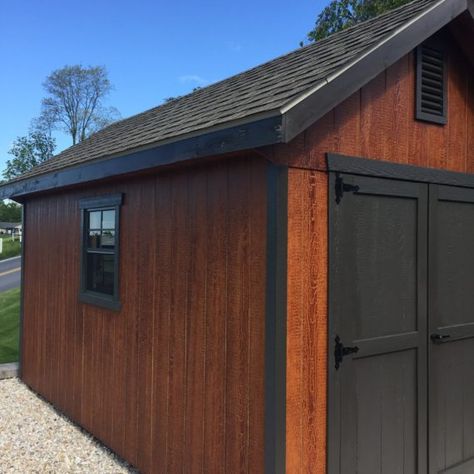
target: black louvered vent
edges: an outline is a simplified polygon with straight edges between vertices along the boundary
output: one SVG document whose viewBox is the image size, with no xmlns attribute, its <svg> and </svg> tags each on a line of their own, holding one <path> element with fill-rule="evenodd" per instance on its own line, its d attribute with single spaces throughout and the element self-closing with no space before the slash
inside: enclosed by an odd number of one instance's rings
<svg viewBox="0 0 474 474">
<path fill-rule="evenodd" d="M 445 59 L 443 51 L 430 45 L 421 45 L 417 51 L 417 119 L 442 124 L 446 124 L 446 74 Z"/>
</svg>

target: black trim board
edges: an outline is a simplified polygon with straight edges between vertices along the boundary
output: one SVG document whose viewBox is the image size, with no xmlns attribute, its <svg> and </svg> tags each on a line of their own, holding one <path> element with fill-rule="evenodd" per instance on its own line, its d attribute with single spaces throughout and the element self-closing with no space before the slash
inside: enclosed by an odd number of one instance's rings
<svg viewBox="0 0 474 474">
<path fill-rule="evenodd" d="M 349 67 L 333 80 L 329 80 L 315 92 L 289 109 L 285 114 L 283 124 L 285 142 L 288 142 L 298 135 L 344 100 L 417 46 L 466 11 L 472 15 L 472 0 L 449 0 L 441 3 L 432 10 L 410 24 L 402 31 L 397 34 Z"/>
<path fill-rule="evenodd" d="M 288 168 L 269 164 L 267 179 L 267 253 L 266 294 L 265 349 L 265 472 L 269 474 L 284 474 L 286 470 L 286 352 L 287 314 L 287 222 Z"/>
<path fill-rule="evenodd" d="M 337 430 L 331 425 L 339 420 L 333 420 L 331 414 L 335 412 L 332 407 L 335 399 L 336 389 L 334 382 L 333 372 L 330 368 L 335 364 L 334 347 L 334 341 L 331 339 L 335 329 L 335 322 L 331 315 L 333 311 L 334 301 L 334 293 L 332 290 L 335 285 L 335 277 L 331 262 L 335 261 L 335 250 L 332 244 L 334 233 L 334 219 L 331 218 L 334 214 L 334 208 L 337 204 L 335 199 L 334 192 L 337 177 L 335 173 L 329 173 L 328 180 L 328 277 L 327 290 L 328 294 L 327 323 L 327 346 L 328 350 L 327 359 L 327 405 L 326 409 L 327 417 L 326 425 L 327 441 L 326 451 L 327 457 L 327 470 L 329 473 L 329 466 L 338 466 L 338 459 L 335 450 L 331 449 L 332 446 L 336 446 L 339 441 Z"/>
<path fill-rule="evenodd" d="M 383 161 L 327 153 L 327 167 L 328 171 L 346 173 L 360 175 L 420 182 L 474 188 L 474 174 L 467 174 L 430 168 L 426 168 Z"/>
<path fill-rule="evenodd" d="M 273 117 L 223 130 L 217 131 L 143 150 L 112 158 L 87 163 L 4 185 L 0 187 L 0 199 L 9 198 L 20 201 L 25 197 L 34 193 L 48 191 L 78 184 L 100 180 L 129 173 L 133 173 L 195 159 L 251 149 L 281 142 L 281 128 L 282 116 Z"/>
<path fill-rule="evenodd" d="M 26 231 L 26 202 L 22 208 L 22 216 L 21 247 L 21 265 L 20 288 L 20 312 L 19 335 L 19 359 L 18 374 L 19 378 L 22 378 L 23 360 L 23 353 L 22 349 L 23 345 L 22 341 L 23 337 L 24 306 L 24 284 L 25 262 L 25 252 L 26 244 L 25 239 Z"/>
<path fill-rule="evenodd" d="M 116 194 L 102 195 L 89 198 L 84 198 L 79 201 L 79 205 L 80 209 L 87 209 L 91 210 L 95 208 L 101 208 L 109 206 L 115 207 L 123 204 L 123 193 L 118 193 Z"/>
</svg>

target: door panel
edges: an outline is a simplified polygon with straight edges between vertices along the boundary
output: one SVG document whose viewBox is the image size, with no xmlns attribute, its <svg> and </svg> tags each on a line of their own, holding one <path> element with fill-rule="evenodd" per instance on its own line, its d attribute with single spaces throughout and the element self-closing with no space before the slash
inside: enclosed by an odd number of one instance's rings
<svg viewBox="0 0 474 474">
<path fill-rule="evenodd" d="M 390 180 L 342 175 L 342 182 L 331 176 L 333 189 L 343 191 L 339 204 L 331 202 L 330 241 L 330 271 L 329 438 L 329 474 L 374 473 L 474 474 L 474 189 L 420 184 Z"/>
<path fill-rule="evenodd" d="M 440 338 L 430 343 L 430 473 L 459 474 L 463 473 L 470 474 L 474 473 L 474 190 L 431 185 L 430 193 L 430 333 Z"/>
<path fill-rule="evenodd" d="M 417 473 L 417 421 L 417 354 L 415 349 L 405 351 L 392 352 L 371 357 L 363 357 L 354 362 L 355 403 L 346 404 L 356 416 L 355 423 L 357 444 L 352 444 L 342 451 L 341 472 L 376 473 Z M 346 419 L 350 419 L 352 414 L 348 413 Z"/>
<path fill-rule="evenodd" d="M 391 180 L 344 175 L 339 177 L 347 188 L 359 191 L 344 193 L 339 203 L 331 203 L 330 344 L 329 389 L 329 472 L 333 474 L 369 473 L 394 474 L 426 472 L 427 380 L 426 374 L 427 358 L 426 336 L 427 332 L 427 237 L 428 185 Z M 337 370 L 336 364 L 342 345 L 359 350 L 344 357 Z M 333 175 L 331 185 L 343 189 Z"/>
</svg>

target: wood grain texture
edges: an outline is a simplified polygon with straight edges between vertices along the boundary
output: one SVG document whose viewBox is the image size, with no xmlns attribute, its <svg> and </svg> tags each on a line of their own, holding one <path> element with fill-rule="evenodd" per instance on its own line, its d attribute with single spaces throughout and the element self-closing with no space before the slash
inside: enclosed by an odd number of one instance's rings
<svg viewBox="0 0 474 474">
<path fill-rule="evenodd" d="M 327 362 L 327 266 L 328 262 L 327 221 L 327 173 L 306 170 L 290 169 L 288 179 L 288 262 L 287 343 L 287 426 L 286 430 L 287 444 L 287 472 L 291 474 L 305 472 L 324 474 L 326 467 L 326 384 Z"/>
<path fill-rule="evenodd" d="M 23 379 L 28 385 L 142 471 L 153 473 L 198 472 L 263 472 L 264 434 L 264 346 L 266 246 L 266 162 L 253 159 L 232 159 L 224 162 L 162 173 L 79 190 L 35 198 L 28 202 L 25 273 L 25 295 L 23 341 Z M 78 302 L 80 246 L 80 222 L 79 199 L 114 192 L 124 193 L 124 203 L 121 209 L 120 311 L 114 312 Z"/>
<path fill-rule="evenodd" d="M 461 172 L 472 172 L 474 168 L 474 156 L 472 152 L 474 115 L 474 70 L 450 34 L 444 31 L 439 34 L 447 47 L 448 75 L 448 118 L 446 126 L 422 122 L 415 120 L 415 53 L 410 53 L 391 66 L 351 96 L 288 144 L 282 144 L 262 149 L 262 153 L 274 162 L 300 168 L 326 170 L 326 153 L 330 152 L 372 159 Z"/>
</svg>

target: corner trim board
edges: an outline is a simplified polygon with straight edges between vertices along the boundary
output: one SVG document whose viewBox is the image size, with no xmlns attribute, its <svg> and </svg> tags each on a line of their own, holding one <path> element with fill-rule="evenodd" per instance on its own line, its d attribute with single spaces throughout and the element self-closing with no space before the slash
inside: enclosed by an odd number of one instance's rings
<svg viewBox="0 0 474 474">
<path fill-rule="evenodd" d="M 21 260 L 20 289 L 20 313 L 19 336 L 19 356 L 18 375 L 20 379 L 22 379 L 23 373 L 23 332 L 24 310 L 24 284 L 25 262 L 25 253 L 26 243 L 25 238 L 26 234 L 25 229 L 26 231 L 26 207 L 27 205 L 25 201 L 22 208 L 22 225 Z"/>
<path fill-rule="evenodd" d="M 334 233 L 334 213 L 337 205 L 333 191 L 336 185 L 336 173 L 329 173 L 328 180 L 328 264 L 328 307 L 327 312 L 328 316 L 327 341 L 328 352 L 327 357 L 327 424 L 326 428 L 327 432 L 327 445 L 326 449 L 327 461 L 327 473 L 332 474 L 338 470 L 332 467 L 339 467 L 338 453 L 333 446 L 337 446 L 339 434 L 337 428 L 340 421 L 333 407 L 338 405 L 335 399 L 337 392 L 336 381 L 334 375 L 334 371 L 330 368 L 335 365 L 335 357 L 333 349 L 334 345 L 333 337 L 335 326 L 334 319 L 331 317 L 335 301 L 334 288 L 335 275 L 332 263 L 335 259 L 335 251 L 333 243 Z"/>
<path fill-rule="evenodd" d="M 270 474 L 284 474 L 286 470 L 286 347 L 287 321 L 287 262 L 288 168 L 269 164 L 267 179 L 267 256 L 265 346 L 265 473 Z"/>
</svg>

